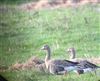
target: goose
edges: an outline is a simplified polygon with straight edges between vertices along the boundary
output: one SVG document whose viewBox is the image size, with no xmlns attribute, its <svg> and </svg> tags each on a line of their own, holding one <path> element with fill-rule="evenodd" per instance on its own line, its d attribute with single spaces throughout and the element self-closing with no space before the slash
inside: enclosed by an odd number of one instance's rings
<svg viewBox="0 0 100 81">
<path fill-rule="evenodd" d="M 37 71 L 44 73 L 48 73 L 48 69 L 47 71 L 45 63 L 41 63 L 43 64 L 36 64 L 35 67 Z"/>
<path fill-rule="evenodd" d="M 44 45 L 41 49 L 41 50 L 45 50 L 47 52 L 45 58 L 45 64 L 48 71 L 52 74 L 60 75 L 65 74 L 68 72 L 76 69 L 75 67 L 77 64 L 77 62 L 72 62 L 68 60 L 55 60 L 51 59 L 51 51 L 49 45 Z"/>
<path fill-rule="evenodd" d="M 33 56 L 27 60 L 26 63 L 31 64 L 35 64 L 33 65 L 39 64 L 37 65 L 42 64 L 45 62 L 41 59 L 40 60 L 37 56 Z"/>
<path fill-rule="evenodd" d="M 94 71 L 96 75 L 96 69 L 100 68 L 100 67 L 96 65 L 85 59 L 79 58 L 78 60 L 75 55 L 76 55 L 75 50 L 74 48 L 70 48 L 66 51 L 68 51 L 70 56 L 70 61 L 77 62 L 78 62 L 77 67 L 76 65 L 77 69 L 78 70 L 73 70 L 79 74 L 84 74 L 85 73 Z"/>
<path fill-rule="evenodd" d="M 31 59 L 30 57 L 26 63 L 29 65 L 35 66 L 34 67 L 35 69 L 40 72 L 45 72 L 43 73 L 47 72 L 45 64 L 43 60 L 38 58 L 37 56 L 32 56 Z"/>
</svg>

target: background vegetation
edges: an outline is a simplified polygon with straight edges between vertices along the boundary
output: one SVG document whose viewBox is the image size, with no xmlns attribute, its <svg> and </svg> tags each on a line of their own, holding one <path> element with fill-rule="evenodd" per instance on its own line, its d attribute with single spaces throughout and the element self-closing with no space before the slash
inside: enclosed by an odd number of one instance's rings
<svg viewBox="0 0 100 81">
<path fill-rule="evenodd" d="M 46 44 L 50 45 L 52 52 L 52 58 L 68 59 L 68 56 L 66 50 L 70 47 L 74 47 L 76 48 L 78 57 L 99 57 L 100 55 L 100 29 L 99 19 L 100 17 L 99 15 L 100 13 L 97 9 L 99 8 L 99 5 L 89 5 L 81 6 L 77 8 L 71 7 L 67 8 L 51 9 L 43 9 L 39 11 L 31 11 L 27 12 L 23 10 L 17 9 L 13 6 L 2 5 L 6 7 L 0 11 L 0 37 L 0 66 L 4 66 L 8 67 L 17 62 L 23 62 L 25 61 L 32 56 L 37 56 L 40 58 L 44 59 L 45 55 L 43 51 L 39 49 L 45 44 Z M 38 72 L 33 70 L 17 71 L 12 71 L 0 72 L 0 74 L 4 76 L 10 81 L 97 81 L 100 79 L 99 76 L 94 76 L 96 75 L 91 76 L 91 74 L 86 74 L 78 76 L 72 73 L 67 76 L 59 76 L 42 73 Z"/>
</svg>

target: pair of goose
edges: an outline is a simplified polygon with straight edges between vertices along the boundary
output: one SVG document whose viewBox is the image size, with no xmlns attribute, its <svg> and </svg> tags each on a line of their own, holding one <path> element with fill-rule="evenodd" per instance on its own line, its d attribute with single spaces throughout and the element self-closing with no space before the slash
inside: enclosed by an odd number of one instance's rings
<svg viewBox="0 0 100 81">
<path fill-rule="evenodd" d="M 62 74 L 66 74 L 67 72 L 74 71 L 78 73 L 78 74 L 82 74 L 86 72 L 89 72 L 94 71 L 98 68 L 100 68 L 100 67 L 94 64 L 89 62 L 90 61 L 84 60 L 79 62 L 75 62 L 68 60 L 62 60 L 58 59 L 58 60 L 51 59 L 51 51 L 49 45 L 44 45 L 41 49 L 41 50 L 45 50 L 46 52 L 45 63 L 44 61 L 47 70 L 52 74 L 61 75 Z M 73 50 L 74 49 L 70 49 L 69 51 L 68 49 L 68 52 L 72 52 Z M 75 57 L 74 55 L 73 57 Z"/>
</svg>

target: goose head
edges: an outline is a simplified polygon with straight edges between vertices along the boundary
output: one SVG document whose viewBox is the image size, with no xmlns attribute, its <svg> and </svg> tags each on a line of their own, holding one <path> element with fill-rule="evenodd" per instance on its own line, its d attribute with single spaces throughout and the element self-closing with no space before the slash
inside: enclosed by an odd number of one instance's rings
<svg viewBox="0 0 100 81">
<path fill-rule="evenodd" d="M 75 48 L 71 47 L 73 48 L 68 48 L 67 50 L 68 54 L 70 57 L 70 59 L 74 59 L 75 57 Z"/>
<path fill-rule="evenodd" d="M 49 45 L 44 45 L 41 49 L 41 50 L 45 50 L 46 52 L 45 62 L 48 62 L 46 61 L 50 60 L 51 55 L 50 57 L 51 53 L 51 51 Z"/>
<path fill-rule="evenodd" d="M 46 50 L 50 49 L 49 45 L 45 45 L 40 49 L 42 50 Z"/>
</svg>

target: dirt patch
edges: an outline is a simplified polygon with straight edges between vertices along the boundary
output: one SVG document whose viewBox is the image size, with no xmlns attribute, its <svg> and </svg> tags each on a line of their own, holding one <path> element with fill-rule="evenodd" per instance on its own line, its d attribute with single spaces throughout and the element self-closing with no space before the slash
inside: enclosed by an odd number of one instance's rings
<svg viewBox="0 0 100 81">
<path fill-rule="evenodd" d="M 95 64 L 100 64 L 100 56 L 99 58 L 91 57 L 90 59 L 86 59 L 89 61 Z"/>
<path fill-rule="evenodd" d="M 32 56 L 32 57 L 28 59 L 25 63 L 21 63 L 17 62 L 16 63 L 11 65 L 9 68 L 9 70 L 22 70 L 31 69 L 35 69 L 42 72 L 46 72 L 46 70 L 44 69 L 46 69 L 44 61 L 34 56 Z"/>
<path fill-rule="evenodd" d="M 100 1 L 98 0 L 41 0 L 37 2 L 34 2 L 26 4 L 22 4 L 20 7 L 21 9 L 28 10 L 37 10 L 45 8 L 55 8 L 64 7 L 77 6 L 83 5 L 88 3 L 92 3 L 95 4 L 100 3 Z"/>
<path fill-rule="evenodd" d="M 27 61 L 22 63 L 18 62 L 17 61 L 14 65 L 13 63 L 10 67 L 2 66 L 0 66 L 0 72 L 4 72 L 9 70 L 10 71 L 16 71 L 21 70 L 34 69 L 40 72 L 48 72 L 45 65 L 44 61 L 35 56 L 32 56 L 32 57 L 27 60 Z M 100 64 L 100 58 L 95 58 L 93 57 L 87 60 L 95 64 Z"/>
<path fill-rule="evenodd" d="M 46 69 L 44 61 L 40 59 L 37 57 L 34 56 L 30 58 L 24 63 L 18 63 L 18 62 L 14 64 L 9 68 L 12 70 L 22 70 L 35 68 L 39 71 L 41 71 L 45 72 L 45 68 Z M 94 57 L 86 59 L 92 63 L 96 64 L 100 64 L 100 58 L 95 58 Z"/>
</svg>

